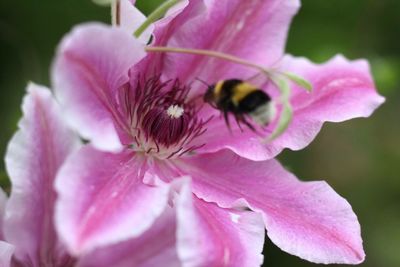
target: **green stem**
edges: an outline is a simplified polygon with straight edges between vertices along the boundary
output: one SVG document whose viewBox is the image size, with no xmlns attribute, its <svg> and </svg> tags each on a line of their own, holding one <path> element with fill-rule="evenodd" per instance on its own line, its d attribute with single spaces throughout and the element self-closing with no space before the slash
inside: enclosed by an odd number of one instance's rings
<svg viewBox="0 0 400 267">
<path fill-rule="evenodd" d="M 271 78 L 272 81 L 277 87 L 280 91 L 281 95 L 282 110 L 277 124 L 275 128 L 271 134 L 266 138 L 262 139 L 262 144 L 266 144 L 272 141 L 278 137 L 286 130 L 290 123 L 292 119 L 293 115 L 293 111 L 290 102 L 290 98 L 291 90 L 290 86 L 286 77 L 281 78 L 276 76 Z"/>
<path fill-rule="evenodd" d="M 103 6 L 110 6 L 112 1 L 108 0 L 93 0 L 91 1 L 98 5 Z"/>
<path fill-rule="evenodd" d="M 210 50 L 196 49 L 192 49 L 172 47 L 165 47 L 149 46 L 145 48 L 146 52 L 154 52 L 163 53 L 167 52 L 178 53 L 190 54 L 201 55 L 217 58 L 229 61 L 246 66 L 256 69 L 264 73 L 269 76 L 270 74 L 274 72 L 272 69 L 265 68 L 265 67 L 229 54 L 224 53 Z"/>
<path fill-rule="evenodd" d="M 167 1 L 166 1 L 152 12 L 147 18 L 139 27 L 134 33 L 134 36 L 137 38 L 147 29 L 149 25 L 150 25 L 155 21 L 159 19 L 164 16 L 169 9 L 180 1 L 181 0 L 169 0 Z"/>
</svg>

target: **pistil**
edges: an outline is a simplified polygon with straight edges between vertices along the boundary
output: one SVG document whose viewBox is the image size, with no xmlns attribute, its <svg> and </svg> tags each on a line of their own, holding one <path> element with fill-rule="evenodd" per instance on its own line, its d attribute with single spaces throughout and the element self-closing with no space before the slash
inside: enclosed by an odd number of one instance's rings
<svg viewBox="0 0 400 267">
<path fill-rule="evenodd" d="M 167 110 L 167 114 L 172 118 L 178 119 L 179 118 L 183 115 L 184 111 L 185 110 L 181 107 L 177 105 L 171 105 Z"/>
</svg>

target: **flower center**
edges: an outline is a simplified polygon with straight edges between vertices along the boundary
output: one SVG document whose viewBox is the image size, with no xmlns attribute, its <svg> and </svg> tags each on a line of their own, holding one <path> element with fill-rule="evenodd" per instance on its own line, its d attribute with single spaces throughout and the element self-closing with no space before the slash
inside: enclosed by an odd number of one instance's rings
<svg viewBox="0 0 400 267">
<path fill-rule="evenodd" d="M 152 138 L 156 143 L 163 146 L 168 147 L 175 144 L 179 142 L 186 133 L 191 119 L 189 115 L 184 113 L 184 109 L 176 105 L 171 105 L 166 109 L 158 107 L 154 107 L 147 112 L 142 121 L 142 128 L 146 134 Z"/>
<path fill-rule="evenodd" d="M 127 115 L 130 132 L 128 133 L 134 141 L 129 144 L 133 149 L 147 153 L 151 153 L 160 158 L 167 158 L 181 155 L 187 152 L 192 151 L 204 145 L 204 144 L 195 144 L 194 139 L 206 131 L 205 126 L 209 119 L 202 120 L 197 113 L 201 108 L 195 99 L 188 98 L 190 87 L 183 85 L 177 80 L 171 80 L 163 82 L 159 76 L 148 79 L 138 76 L 135 85 L 126 85 L 121 88 L 120 103 L 123 103 L 122 111 Z"/>
</svg>

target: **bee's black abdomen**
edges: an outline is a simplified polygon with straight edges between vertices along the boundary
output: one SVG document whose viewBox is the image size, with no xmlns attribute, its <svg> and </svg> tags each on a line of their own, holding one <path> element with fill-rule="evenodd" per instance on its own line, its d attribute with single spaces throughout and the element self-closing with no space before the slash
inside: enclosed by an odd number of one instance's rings
<svg viewBox="0 0 400 267">
<path fill-rule="evenodd" d="M 260 90 L 257 90 L 250 93 L 240 101 L 239 106 L 238 108 L 241 113 L 250 113 L 254 111 L 259 107 L 269 102 L 271 99 L 266 93 Z"/>
<path fill-rule="evenodd" d="M 238 79 L 228 79 L 230 80 L 225 80 L 222 86 L 221 92 L 223 92 L 231 94 L 233 93 L 233 89 L 238 85 L 242 83 L 243 83 L 243 81 Z"/>
</svg>

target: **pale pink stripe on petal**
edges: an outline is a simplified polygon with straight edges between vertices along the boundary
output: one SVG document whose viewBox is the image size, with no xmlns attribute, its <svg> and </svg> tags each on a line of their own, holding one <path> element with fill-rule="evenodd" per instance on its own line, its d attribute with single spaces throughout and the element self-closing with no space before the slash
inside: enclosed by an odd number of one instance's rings
<svg viewBox="0 0 400 267">
<path fill-rule="evenodd" d="M 168 17 L 156 23 L 154 33 L 155 45 L 214 50 L 234 55 L 267 66 L 277 62 L 283 55 L 287 32 L 290 22 L 300 5 L 298 0 L 245 0 L 193 0 L 178 14 L 173 13 L 173 18 Z M 182 81 L 190 82 L 193 78 L 198 77 L 211 83 L 223 78 L 246 78 L 255 73 L 252 69 L 228 62 L 205 57 L 177 54 L 162 55 L 164 66 L 162 72 L 171 78 L 180 77 Z"/>
<path fill-rule="evenodd" d="M 93 252 L 83 256 L 77 266 L 80 267 L 133 267 L 155 267 L 160 266 L 175 267 L 182 266 L 177 254 L 176 245 L 176 213 L 174 208 L 167 207 L 164 212 L 149 229 L 138 237 L 110 246 L 98 249 Z"/>
<path fill-rule="evenodd" d="M 56 207 L 56 225 L 60 235 L 73 254 L 81 254 L 99 246 L 113 244 L 140 235 L 149 228 L 154 221 L 163 211 L 167 203 L 169 187 L 161 184 L 155 187 L 142 184 L 143 177 L 155 176 L 147 170 L 145 158 L 130 151 L 126 151 L 116 154 L 97 151 L 90 146 L 86 146 L 70 157 L 61 170 L 56 180 L 56 187 L 59 197 Z"/>
<path fill-rule="evenodd" d="M 68 155 L 77 145 L 77 138 L 66 126 L 61 116 L 61 111 L 48 89 L 34 84 L 30 84 L 22 105 L 23 117 L 19 123 L 19 129 L 10 141 L 5 158 L 6 166 L 12 185 L 11 195 L 6 207 L 4 223 L 4 233 L 6 241 L 16 246 L 15 256 L 21 263 L 32 264 L 32 266 L 39 266 L 45 264 L 56 264 L 62 262 L 65 253 L 60 244 L 56 235 L 53 224 L 53 207 L 56 195 L 53 189 L 53 184 L 57 171 Z"/>
<path fill-rule="evenodd" d="M 206 202 L 193 195 L 190 187 L 186 185 L 182 189 L 180 194 L 182 195 L 176 203 L 178 216 L 178 253 L 185 267 L 206 266 L 212 266 L 249 267 L 260 266 L 263 261 L 262 251 L 264 240 L 264 225 L 260 215 L 254 212 L 241 210 L 225 209 L 219 207 L 215 204 Z"/>
<path fill-rule="evenodd" d="M 143 45 L 129 33 L 117 27 L 112 27 L 97 23 L 78 25 L 63 40 L 58 49 L 52 73 L 53 85 L 66 114 L 68 121 L 83 137 L 92 141 L 95 147 L 109 151 L 119 151 L 122 147 L 118 134 L 129 132 L 129 120 L 119 108 L 121 105 L 118 93 L 122 86 L 128 82 L 128 71 L 131 67 L 145 56 Z"/>
<path fill-rule="evenodd" d="M 249 205 L 253 210 L 261 212 L 264 218 L 268 235 L 274 243 L 287 252 L 316 263 L 339 263 L 356 264 L 362 262 L 364 258 L 360 228 L 357 218 L 348 202 L 340 196 L 325 182 L 301 182 L 295 176 L 288 172 L 275 160 L 257 162 L 244 159 L 229 151 L 225 150 L 221 152 L 189 158 L 176 163 L 184 173 L 190 173 L 193 179 L 193 192 L 201 198 L 218 203 L 219 206 L 226 207 Z"/>
</svg>

